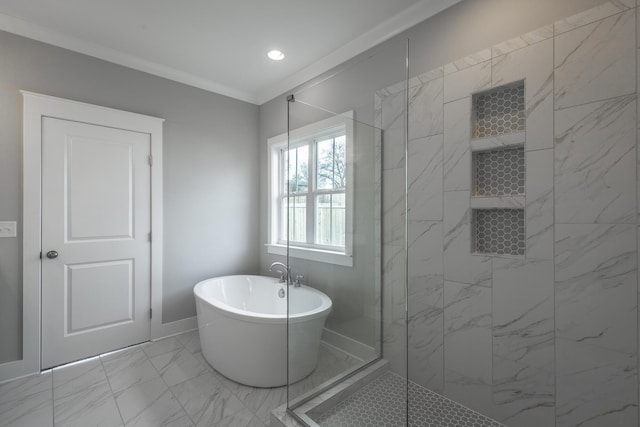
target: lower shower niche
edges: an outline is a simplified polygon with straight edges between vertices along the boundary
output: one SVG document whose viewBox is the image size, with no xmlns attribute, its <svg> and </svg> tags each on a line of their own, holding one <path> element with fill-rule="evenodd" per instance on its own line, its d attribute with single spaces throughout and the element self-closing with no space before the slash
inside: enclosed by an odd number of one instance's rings
<svg viewBox="0 0 640 427">
<path fill-rule="evenodd" d="M 478 254 L 489 255 L 500 255 L 525 256 L 525 214 L 524 209 L 500 209 L 473 209 L 473 246 L 472 251 Z"/>
</svg>

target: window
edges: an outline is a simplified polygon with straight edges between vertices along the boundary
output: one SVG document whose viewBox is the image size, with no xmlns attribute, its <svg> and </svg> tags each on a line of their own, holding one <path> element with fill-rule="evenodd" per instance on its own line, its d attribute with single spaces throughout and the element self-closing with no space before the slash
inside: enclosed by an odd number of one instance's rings
<svg viewBox="0 0 640 427">
<path fill-rule="evenodd" d="M 269 197 L 270 228 L 268 248 L 270 253 L 286 254 L 286 244 L 289 239 L 290 256 L 300 258 L 351 266 L 352 262 L 351 222 L 352 174 L 350 163 L 353 130 L 351 115 L 342 115 L 318 122 L 290 132 L 288 145 L 286 134 L 269 139 L 270 199 Z"/>
</svg>

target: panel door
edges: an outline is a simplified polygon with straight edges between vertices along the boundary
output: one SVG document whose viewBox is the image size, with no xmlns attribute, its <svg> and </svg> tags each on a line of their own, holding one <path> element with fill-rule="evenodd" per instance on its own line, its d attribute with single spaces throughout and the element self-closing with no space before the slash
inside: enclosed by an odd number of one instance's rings
<svg viewBox="0 0 640 427">
<path fill-rule="evenodd" d="M 150 340 L 150 232 L 151 227 L 150 164 L 150 135 L 131 131 L 52 118 L 43 118 L 42 134 L 42 369 Z"/>
</svg>

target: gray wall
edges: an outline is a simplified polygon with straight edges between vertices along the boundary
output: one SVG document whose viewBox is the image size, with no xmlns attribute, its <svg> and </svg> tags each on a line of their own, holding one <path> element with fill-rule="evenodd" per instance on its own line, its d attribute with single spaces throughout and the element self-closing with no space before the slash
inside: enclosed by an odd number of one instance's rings
<svg viewBox="0 0 640 427">
<path fill-rule="evenodd" d="M 16 220 L 21 223 L 22 189 L 21 150 L 22 104 L 21 89 L 164 118 L 164 218 L 165 246 L 164 250 L 163 323 L 196 315 L 191 287 L 202 278 L 231 273 L 255 273 L 258 268 L 258 197 L 259 170 L 257 149 L 259 108 L 253 105 L 7 33 L 0 32 L 0 167 L 0 220 Z M 0 240 L 0 363 L 21 359 L 22 320 L 21 237 Z"/>
<path fill-rule="evenodd" d="M 354 109 L 356 120 L 374 125 L 374 93 L 378 90 L 402 81 L 405 76 L 406 40 L 409 39 L 409 75 L 415 76 L 432 69 L 503 41 L 604 2 L 603 0 L 466 0 L 324 74 L 290 91 L 296 94 L 296 99 L 339 113 Z M 328 325 L 353 338 L 370 337 L 374 331 L 371 321 L 356 322 L 370 331 L 355 330 L 350 327 L 354 322 L 350 318 L 369 310 L 353 306 L 359 302 L 371 303 L 364 293 L 371 288 L 360 285 L 362 295 L 344 290 L 363 283 L 363 278 L 355 269 L 333 268 L 294 260 L 295 264 L 308 271 L 318 271 L 311 284 L 327 292 L 334 302 L 334 309 Z M 260 173 L 263 178 L 260 191 L 260 261 L 262 272 L 276 258 L 268 254 L 263 244 L 267 241 L 266 158 L 268 138 L 286 131 L 287 122 L 285 94 L 260 106 Z M 391 137 L 402 141 L 404 137 L 397 122 L 397 121 L 385 123 L 382 128 L 386 133 L 386 142 Z M 403 362 L 406 342 L 394 340 L 394 355 L 387 351 L 387 356 Z M 387 288 L 385 304 L 394 304 L 398 309 L 404 306 L 403 301 L 392 301 L 394 294 L 397 300 L 402 292 Z M 382 263 L 393 263 L 389 267 L 401 270 L 402 262 L 388 258 Z M 383 235 L 389 234 L 390 218 L 383 219 Z M 386 325 L 386 330 L 390 331 L 398 325 Z M 403 200 L 397 199 L 397 205 L 403 204 Z"/>
</svg>

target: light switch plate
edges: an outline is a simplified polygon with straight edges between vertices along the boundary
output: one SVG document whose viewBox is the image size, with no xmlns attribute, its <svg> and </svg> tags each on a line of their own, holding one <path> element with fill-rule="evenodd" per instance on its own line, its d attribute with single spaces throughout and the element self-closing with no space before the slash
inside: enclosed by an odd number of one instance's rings
<svg viewBox="0 0 640 427">
<path fill-rule="evenodd" d="M 0 238 L 7 238 L 16 237 L 17 235 L 17 222 L 15 221 L 0 221 Z"/>
</svg>

